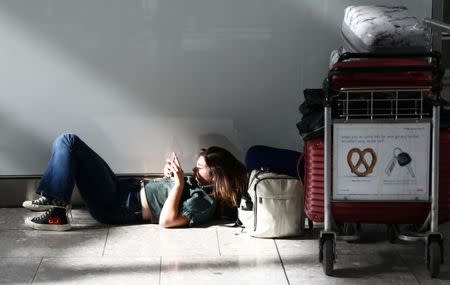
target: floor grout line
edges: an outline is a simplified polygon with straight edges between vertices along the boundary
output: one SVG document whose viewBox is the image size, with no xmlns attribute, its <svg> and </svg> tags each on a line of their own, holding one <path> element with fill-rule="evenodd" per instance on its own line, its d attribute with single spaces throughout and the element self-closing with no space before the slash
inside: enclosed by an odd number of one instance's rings
<svg viewBox="0 0 450 285">
<path fill-rule="evenodd" d="M 273 239 L 273 241 L 275 245 L 275 246 L 279 259 L 280 262 L 286 279 L 288 285 L 290 285 L 290 282 L 288 277 L 286 271 L 284 264 L 279 251 L 278 246 L 275 239 Z"/>
<path fill-rule="evenodd" d="M 414 272 L 413 268 L 410 268 L 402 256 L 398 251 L 399 250 L 396 250 L 397 254 L 398 255 L 400 260 L 403 264 L 408 270 L 408 272 L 412 274 L 417 282 L 419 284 L 417 285 L 422 285 L 422 283 L 415 272 Z"/>
<path fill-rule="evenodd" d="M 219 256 L 223 255 L 221 253 L 220 247 L 219 238 L 217 227 L 215 228 L 216 232 L 216 236 L 217 244 L 219 255 Z"/>
<path fill-rule="evenodd" d="M 104 246 L 103 247 L 102 256 L 103 258 L 105 253 L 107 241 L 109 236 L 110 229 L 108 226 L 108 230 L 106 234 Z"/>
<path fill-rule="evenodd" d="M 159 285 L 161 285 L 162 280 L 161 282 L 162 277 L 161 279 L 162 275 L 162 256 L 160 256 L 160 263 L 159 278 Z"/>
<path fill-rule="evenodd" d="M 44 257 L 42 257 L 40 261 L 39 265 L 38 265 L 33 277 L 30 284 L 33 284 L 36 277 L 39 269 L 43 261 Z"/>
</svg>

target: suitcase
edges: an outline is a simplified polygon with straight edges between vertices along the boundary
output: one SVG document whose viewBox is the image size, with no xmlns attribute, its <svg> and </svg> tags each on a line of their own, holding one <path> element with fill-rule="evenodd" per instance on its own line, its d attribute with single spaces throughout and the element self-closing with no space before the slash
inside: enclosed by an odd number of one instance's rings
<svg viewBox="0 0 450 285">
<path fill-rule="evenodd" d="M 450 157 L 450 128 L 441 128 L 440 135 L 439 163 L 439 211 L 438 215 L 440 223 L 450 220 L 450 165 L 449 161 Z"/>
<path fill-rule="evenodd" d="M 332 201 L 331 206 L 332 216 L 337 223 L 350 223 L 354 222 L 367 223 L 410 224 L 420 224 L 424 222 L 430 210 L 430 203 L 426 202 L 342 202 Z M 304 175 L 303 179 L 304 183 L 304 210 L 308 218 L 315 222 L 324 222 L 324 194 L 323 190 L 324 172 L 324 142 L 323 138 L 316 138 L 305 142 L 304 151 Z M 440 134 L 439 202 L 439 224 L 450 220 L 450 177 L 448 174 L 450 171 L 450 165 L 448 162 L 450 159 L 450 129 L 441 129 Z"/>
<path fill-rule="evenodd" d="M 304 206 L 304 211 L 308 218 L 315 222 L 323 222 L 324 218 L 324 151 L 324 145 L 323 136 L 306 141 L 304 147 L 304 178 L 303 176 L 304 190 L 303 200 Z"/>
<path fill-rule="evenodd" d="M 357 58 L 364 57 L 360 54 L 352 54 L 348 53 L 341 57 L 342 61 L 335 63 L 330 70 L 327 81 L 330 89 L 337 91 L 342 88 L 375 87 L 373 86 L 394 87 L 402 86 L 419 87 L 425 87 L 432 86 L 438 82 L 436 76 L 440 76 L 440 72 L 434 75 L 435 71 L 433 64 L 421 59 L 399 58 L 393 55 L 389 58 L 370 58 L 351 61 L 353 60 L 346 61 L 345 58 Z M 364 56 L 371 56 L 369 53 Z"/>
<path fill-rule="evenodd" d="M 375 52 L 380 53 L 389 52 L 415 53 L 422 52 L 427 52 L 431 50 L 431 35 L 427 28 L 416 18 L 409 14 L 407 7 L 374 5 L 375 6 L 350 6 L 345 9 L 344 19 L 342 23 L 341 32 L 344 48 L 351 52 Z"/>
</svg>

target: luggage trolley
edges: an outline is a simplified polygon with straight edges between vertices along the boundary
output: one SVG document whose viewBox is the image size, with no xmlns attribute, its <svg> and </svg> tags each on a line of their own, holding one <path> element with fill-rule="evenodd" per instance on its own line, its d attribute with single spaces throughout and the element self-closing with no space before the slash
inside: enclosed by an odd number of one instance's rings
<svg viewBox="0 0 450 285">
<path fill-rule="evenodd" d="M 336 254 L 336 243 L 337 235 L 331 224 L 336 218 L 342 222 L 357 220 L 384 223 L 393 223 L 387 215 L 399 213 L 399 218 L 394 220 L 407 224 L 424 223 L 427 211 L 431 220 L 429 231 L 424 236 L 411 236 L 410 240 L 425 240 L 425 260 L 432 277 L 437 277 L 443 262 L 443 236 L 438 230 L 438 201 L 440 93 L 442 86 L 442 70 L 439 52 L 410 55 L 390 54 L 344 53 L 330 70 L 324 84 L 325 95 L 324 112 L 324 228 L 320 233 L 319 246 L 319 257 L 326 275 L 332 275 Z M 425 214 L 411 218 L 401 213 L 406 205 L 411 209 L 417 206 L 418 211 Z M 415 149 L 411 156 L 406 152 L 405 145 Z M 415 170 L 410 164 L 415 159 L 419 162 L 430 162 L 415 164 Z M 395 169 L 397 177 L 390 177 Z M 360 207 L 370 204 L 374 207 Z"/>
</svg>

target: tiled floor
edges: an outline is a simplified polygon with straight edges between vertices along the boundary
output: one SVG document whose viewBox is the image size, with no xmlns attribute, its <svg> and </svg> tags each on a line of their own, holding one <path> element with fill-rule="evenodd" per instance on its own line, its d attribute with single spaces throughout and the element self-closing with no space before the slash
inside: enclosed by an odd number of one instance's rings
<svg viewBox="0 0 450 285">
<path fill-rule="evenodd" d="M 144 225 L 109 227 L 96 223 L 83 208 L 73 210 L 73 229 L 68 232 L 51 232 L 37 231 L 26 228 L 23 221 L 27 215 L 37 215 L 24 209 L 0 208 L 0 284 L 189 284 L 366 284 L 450 284 L 450 240 L 450 224 L 442 225 L 440 229 L 446 237 L 444 242 L 446 260 L 437 279 L 430 278 L 423 260 L 424 248 L 421 243 L 401 243 L 391 244 L 386 241 L 384 226 L 363 225 L 361 240 L 357 242 L 337 242 L 337 259 L 333 278 L 325 276 L 318 260 L 318 227 L 304 236 L 290 239 L 258 239 L 249 237 L 239 229 L 226 227 L 216 224 L 202 228 L 180 229 L 164 229 L 156 225 Z"/>
</svg>

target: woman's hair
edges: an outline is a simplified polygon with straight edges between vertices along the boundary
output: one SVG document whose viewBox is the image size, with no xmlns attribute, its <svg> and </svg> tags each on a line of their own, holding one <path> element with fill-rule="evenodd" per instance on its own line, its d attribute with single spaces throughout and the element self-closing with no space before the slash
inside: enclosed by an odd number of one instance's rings
<svg viewBox="0 0 450 285">
<path fill-rule="evenodd" d="M 212 146 L 206 149 L 202 149 L 199 156 L 203 156 L 212 176 L 215 190 L 214 191 L 214 195 L 220 206 L 228 206 L 237 207 L 243 194 L 247 190 L 248 184 L 248 176 L 246 167 L 232 154 L 227 150 L 223 148 L 215 146 Z"/>
</svg>

